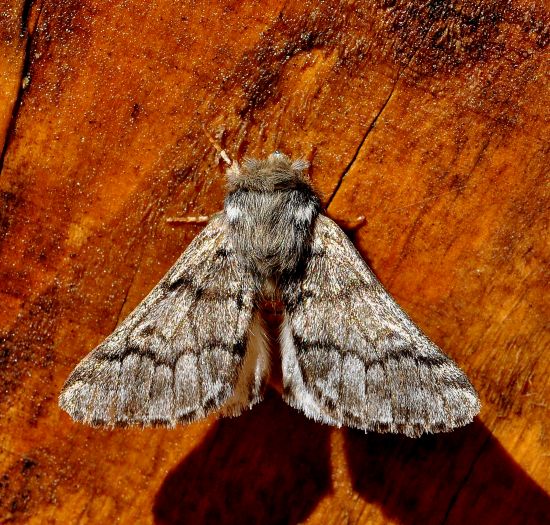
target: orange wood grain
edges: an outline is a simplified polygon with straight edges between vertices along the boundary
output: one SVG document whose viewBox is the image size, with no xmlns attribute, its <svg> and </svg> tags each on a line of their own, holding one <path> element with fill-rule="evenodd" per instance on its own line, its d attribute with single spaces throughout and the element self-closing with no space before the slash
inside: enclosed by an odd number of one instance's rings
<svg viewBox="0 0 550 525">
<path fill-rule="evenodd" d="M 548 449 L 549 344 L 545 268 L 547 262 L 549 133 L 548 70 L 549 14 L 542 1 L 428 2 L 409 0 L 362 2 L 206 1 L 11 1 L 1 12 L 0 138 L 5 141 L 1 160 L 0 275 L 0 470 L 0 523 L 180 523 L 435 524 L 544 523 L 550 515 Z M 351 222 L 363 214 L 367 220 L 351 238 L 396 299 L 427 334 L 464 368 L 481 394 L 483 409 L 475 423 L 454 433 L 415 439 L 332 429 L 305 419 L 270 391 L 263 403 L 239 418 L 206 421 L 173 430 L 156 429 L 98 430 L 75 424 L 57 408 L 56 397 L 70 369 L 132 310 L 177 258 L 201 227 L 167 223 L 170 216 L 209 214 L 221 208 L 224 194 L 223 168 L 203 129 L 216 136 L 232 157 L 265 156 L 276 149 L 311 160 L 310 174 L 334 219 Z"/>
<path fill-rule="evenodd" d="M 6 137 L 13 121 L 12 114 L 14 107 L 17 103 L 18 94 L 22 88 L 24 63 L 28 39 L 25 26 L 27 16 L 23 0 L 5 0 L 0 9 L 0 102 L 0 139 L 2 158 L 6 144 Z"/>
</svg>

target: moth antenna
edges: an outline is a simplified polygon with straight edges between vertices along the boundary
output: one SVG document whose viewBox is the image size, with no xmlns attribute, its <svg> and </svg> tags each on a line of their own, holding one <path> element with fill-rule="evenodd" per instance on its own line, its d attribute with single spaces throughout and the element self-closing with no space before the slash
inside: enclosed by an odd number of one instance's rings
<svg viewBox="0 0 550 525">
<path fill-rule="evenodd" d="M 222 159 L 230 166 L 234 163 L 233 162 L 225 151 L 220 145 L 212 136 L 208 131 L 204 125 L 203 126 L 203 130 L 210 143 L 212 144 L 219 154 Z"/>
</svg>

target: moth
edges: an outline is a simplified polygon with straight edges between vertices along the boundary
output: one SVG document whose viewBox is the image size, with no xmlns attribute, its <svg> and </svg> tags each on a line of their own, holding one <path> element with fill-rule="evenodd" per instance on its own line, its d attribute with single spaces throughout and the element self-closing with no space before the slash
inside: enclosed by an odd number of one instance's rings
<svg viewBox="0 0 550 525">
<path fill-rule="evenodd" d="M 414 437 L 427 433 L 446 431 L 469 423 L 480 410 L 478 395 L 464 373 L 419 329 L 389 295 L 340 228 L 321 212 L 321 201 L 304 173 L 308 163 L 275 152 L 265 160 L 248 159 L 241 165 L 233 162 L 227 171 L 228 190 L 223 210 L 215 215 L 159 283 L 109 337 L 80 362 L 67 379 L 58 402 L 75 420 L 97 426 L 156 425 L 172 427 L 214 414 L 235 416 L 260 401 L 270 372 L 270 359 L 259 303 L 267 297 L 279 299 L 285 309 L 280 334 L 283 400 L 312 419 L 331 425 L 355 427 L 367 431 L 402 433 Z"/>
</svg>

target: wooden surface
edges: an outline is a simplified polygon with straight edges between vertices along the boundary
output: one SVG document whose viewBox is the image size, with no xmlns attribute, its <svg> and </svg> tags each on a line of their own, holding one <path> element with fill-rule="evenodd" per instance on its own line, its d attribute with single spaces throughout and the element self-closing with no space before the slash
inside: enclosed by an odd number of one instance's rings
<svg viewBox="0 0 550 525">
<path fill-rule="evenodd" d="M 545 265 L 548 261 L 549 71 L 549 5 L 528 0 L 457 2 L 412 0 L 340 1 L 170 1 L 10 0 L 0 7 L 0 139 L 2 143 L 0 281 L 0 433 L 0 523 L 239 524 L 537 524 L 548 523 L 550 478 L 548 420 L 549 366 Z M 310 174 L 333 217 L 345 222 L 364 214 L 368 221 L 351 237 L 384 284 L 417 323 L 464 368 L 481 394 L 483 409 L 475 423 L 454 433 L 415 440 L 334 429 L 307 420 L 270 392 L 265 402 L 239 418 L 204 422 L 173 430 L 96 430 L 72 423 L 57 407 L 56 397 L 70 369 L 127 315 L 171 265 L 201 227 L 166 223 L 167 216 L 211 213 L 221 208 L 224 190 L 223 171 L 202 127 L 217 137 L 232 157 L 264 156 L 276 149 L 311 160 Z"/>
</svg>

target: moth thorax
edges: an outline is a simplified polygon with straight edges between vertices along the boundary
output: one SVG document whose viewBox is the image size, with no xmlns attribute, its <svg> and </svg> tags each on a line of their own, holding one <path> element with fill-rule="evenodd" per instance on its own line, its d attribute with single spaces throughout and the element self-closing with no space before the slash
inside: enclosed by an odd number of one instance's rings
<svg viewBox="0 0 550 525">
<path fill-rule="evenodd" d="M 254 191 L 238 190 L 228 196 L 224 206 L 231 229 L 233 245 L 242 264 L 264 278 L 291 273 L 297 270 L 309 249 L 314 221 L 318 213 L 318 202 L 314 194 L 300 189 L 273 191 Z"/>
</svg>

